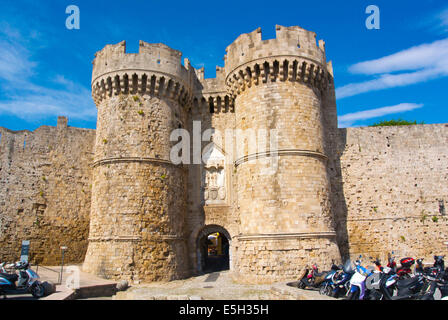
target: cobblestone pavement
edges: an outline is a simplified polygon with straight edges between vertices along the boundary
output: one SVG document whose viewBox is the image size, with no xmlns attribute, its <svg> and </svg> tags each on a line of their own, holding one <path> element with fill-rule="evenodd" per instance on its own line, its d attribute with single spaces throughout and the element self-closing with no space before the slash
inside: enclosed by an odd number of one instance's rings
<svg viewBox="0 0 448 320">
<path fill-rule="evenodd" d="M 269 299 L 271 285 L 245 285 L 235 283 L 230 276 L 229 271 L 222 271 L 208 274 L 196 277 L 192 277 L 184 280 L 177 280 L 169 282 L 163 282 L 137 285 L 133 286 L 124 292 L 120 292 L 113 298 L 118 299 L 162 299 L 176 296 L 180 299 L 184 298 L 193 297 L 193 299 L 200 297 L 207 300 L 224 299 Z"/>
<path fill-rule="evenodd" d="M 266 300 L 273 299 L 273 284 L 261 284 L 257 285 L 241 284 L 234 282 L 230 275 L 230 271 L 222 271 L 186 279 L 167 282 L 136 285 L 123 292 L 119 292 L 112 298 L 118 300 L 135 300 L 172 300 L 170 299 L 193 300 L 199 299 L 208 300 Z M 326 299 L 327 297 L 321 296 L 318 292 L 304 290 L 288 287 L 285 285 L 279 285 L 286 290 L 301 291 L 299 299 Z"/>
</svg>

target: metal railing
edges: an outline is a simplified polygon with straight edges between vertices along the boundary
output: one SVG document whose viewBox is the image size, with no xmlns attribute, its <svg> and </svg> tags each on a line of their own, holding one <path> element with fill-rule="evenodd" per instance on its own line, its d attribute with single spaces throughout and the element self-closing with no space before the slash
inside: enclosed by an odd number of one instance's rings
<svg viewBox="0 0 448 320">
<path fill-rule="evenodd" d="M 55 284 L 58 285 L 62 284 L 62 269 L 61 267 L 61 271 L 58 271 L 48 267 L 42 266 L 38 266 L 40 265 L 36 264 L 36 270 L 35 270 L 37 274 L 39 274 L 38 269 L 39 271 L 39 268 L 49 271 L 50 271 L 56 274 L 57 276 L 57 281 L 55 281 Z"/>
</svg>

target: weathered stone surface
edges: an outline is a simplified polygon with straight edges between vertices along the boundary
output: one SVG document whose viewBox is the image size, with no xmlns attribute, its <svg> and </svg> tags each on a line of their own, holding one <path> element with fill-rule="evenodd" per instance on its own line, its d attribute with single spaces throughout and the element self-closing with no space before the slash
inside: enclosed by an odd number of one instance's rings
<svg viewBox="0 0 448 320">
<path fill-rule="evenodd" d="M 0 239 L 2 246 L 0 253 L 0 261 L 17 261 L 20 257 L 21 240 L 30 240 L 30 262 L 49 265 L 57 265 L 61 263 L 61 246 L 68 246 L 64 257 L 65 263 L 79 263 L 83 261 L 86 252 L 91 198 L 91 181 L 92 171 L 90 165 L 93 159 L 92 153 L 96 130 L 74 128 L 67 126 L 67 119 L 61 116 L 57 127 L 43 126 L 33 131 L 13 131 L 0 127 Z"/>
<path fill-rule="evenodd" d="M 117 287 L 116 287 L 118 291 L 125 291 L 129 286 L 128 282 L 129 281 L 124 280 L 120 281 L 117 285 Z"/>
<path fill-rule="evenodd" d="M 448 223 L 445 206 L 448 199 L 448 124 L 418 126 L 338 129 L 332 65 L 326 61 L 324 41 L 316 43 L 315 34 L 302 28 L 276 26 L 276 39 L 262 40 L 260 29 L 240 36 L 227 47 L 224 67 L 216 67 L 216 79 L 204 79 L 204 69 L 194 69 L 186 58 L 181 64 L 181 53 L 162 44 L 151 44 L 141 41 L 138 55 L 126 53 L 125 42 L 107 46 L 96 54 L 92 77 L 92 95 L 98 109 L 97 131 L 67 127 L 67 120 L 61 117 L 57 127 L 42 126 L 33 132 L 0 129 L 0 239 L 3 243 L 0 260 L 17 260 L 22 239 L 31 240 L 31 261 L 47 264 L 60 263 L 60 245 L 67 245 L 66 262 L 84 262 L 83 269 L 107 278 L 124 279 L 133 284 L 179 279 L 202 272 L 201 239 L 211 232 L 220 232 L 229 240 L 230 266 L 234 279 L 241 282 L 272 282 L 295 278 L 307 264 L 317 263 L 321 270 L 329 267 L 331 261 L 363 254 L 384 258 L 392 250 L 399 256 L 423 257 L 430 261 L 433 254 L 446 254 Z M 206 160 L 190 164 L 174 164 L 169 155 L 177 141 L 169 139 L 174 129 L 185 129 L 190 135 L 190 163 L 193 159 L 195 133 L 211 133 L 198 138 Z M 245 139 L 250 130 L 278 131 L 277 143 L 264 136 L 256 136 L 256 142 Z"/>
<path fill-rule="evenodd" d="M 426 262 L 431 262 L 434 254 L 447 254 L 446 236 L 448 229 L 448 218 L 444 209 L 448 200 L 448 149 L 446 145 L 448 141 L 448 124 L 442 124 L 388 127 L 373 127 L 340 129 L 338 138 L 334 144 L 340 166 L 335 172 L 334 181 L 340 181 L 339 187 L 335 188 L 335 194 L 344 195 L 334 202 L 341 244 L 352 257 L 362 254 L 378 257 L 386 262 L 387 253 L 393 251 L 397 257 L 411 256 L 416 257 L 424 257 Z"/>
</svg>

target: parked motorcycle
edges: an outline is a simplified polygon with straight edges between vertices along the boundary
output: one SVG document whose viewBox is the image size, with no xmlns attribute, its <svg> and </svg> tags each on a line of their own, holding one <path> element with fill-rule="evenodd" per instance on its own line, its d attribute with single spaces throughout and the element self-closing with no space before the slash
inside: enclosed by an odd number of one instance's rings
<svg viewBox="0 0 448 320">
<path fill-rule="evenodd" d="M 23 294 L 27 294 L 29 293 L 33 295 L 33 297 L 38 298 L 44 296 L 45 291 L 42 285 L 36 272 L 32 270 L 27 262 L 18 262 L 13 266 L 19 273 L 0 273 L 0 295 L 3 295 L 6 299 L 6 295 Z"/>
<path fill-rule="evenodd" d="M 415 263 L 414 259 L 410 257 L 404 258 L 400 260 L 400 268 L 398 268 L 396 263 L 395 260 L 394 251 L 392 251 L 391 254 L 388 254 L 388 262 L 387 267 L 391 268 L 393 272 L 397 274 L 399 278 L 407 278 L 411 277 L 412 273 L 411 266 Z"/>
<path fill-rule="evenodd" d="M 323 295 L 329 295 L 331 291 L 331 285 L 333 280 L 333 276 L 337 271 L 342 269 L 342 266 L 339 266 L 335 265 L 334 261 L 332 261 L 332 266 L 330 271 L 328 272 L 323 281 L 320 285 L 319 289 L 319 293 Z"/>
<path fill-rule="evenodd" d="M 382 300 L 382 294 L 380 290 L 380 284 L 383 277 L 388 276 L 392 269 L 388 267 L 383 267 L 378 257 L 372 261 L 375 266 L 373 272 L 368 275 L 365 281 L 366 287 L 366 295 L 368 299 L 373 300 Z"/>
<path fill-rule="evenodd" d="M 350 280 L 350 288 L 347 294 L 346 300 L 363 300 L 367 295 L 366 278 L 373 274 L 373 269 L 366 268 L 361 265 L 361 260 L 362 256 L 361 254 L 355 262 L 355 272 Z"/>
<path fill-rule="evenodd" d="M 388 253 L 388 260 L 387 267 L 389 267 L 393 273 L 396 273 L 397 269 L 397 265 L 395 261 L 394 251 L 390 252 L 392 253 Z"/>
<path fill-rule="evenodd" d="M 349 259 L 343 266 L 341 271 L 340 269 L 332 275 L 332 280 L 329 285 L 330 289 L 329 296 L 336 298 L 343 296 L 347 293 L 350 288 L 350 280 L 355 272 L 352 267 Z"/>
<path fill-rule="evenodd" d="M 302 289 L 304 289 L 308 287 L 315 288 L 319 288 L 329 271 L 319 272 L 318 268 L 316 264 L 313 264 L 311 268 L 307 266 L 302 276 L 299 281 L 298 287 Z"/>
<path fill-rule="evenodd" d="M 440 272 L 445 271 L 444 256 L 434 256 L 434 263 L 433 267 L 438 269 L 439 271 Z"/>
<path fill-rule="evenodd" d="M 401 266 L 396 272 L 398 276 L 399 277 L 403 279 L 408 278 L 412 276 L 412 272 L 411 267 L 415 262 L 415 259 L 414 259 L 410 257 L 407 257 L 400 260 L 400 264 Z"/>
<path fill-rule="evenodd" d="M 434 263 L 432 267 L 423 268 L 422 259 L 417 259 L 416 274 L 424 276 L 427 281 L 426 285 L 423 290 L 424 292 L 421 300 L 435 300 L 434 296 L 437 289 L 440 291 L 440 296 L 441 300 L 448 300 L 448 268 L 445 269 L 444 259 L 443 261 L 444 256 L 434 256 Z"/>
<path fill-rule="evenodd" d="M 346 299 L 361 300 L 404 300 L 411 299 L 432 300 L 437 299 L 448 300 L 448 268 L 445 269 L 444 256 L 434 256 L 434 265 L 430 267 L 424 267 L 422 258 L 416 260 L 411 257 L 402 258 L 398 269 L 393 250 L 391 255 L 389 254 L 387 267 L 383 267 L 379 259 L 370 258 L 374 266 L 364 267 L 361 261 L 362 255 L 352 264 L 349 259 L 343 266 L 336 266 L 332 260 L 332 267 L 330 271 L 320 272 L 315 264 L 311 268 L 307 267 L 300 278 L 293 286 L 304 288 L 319 288 L 320 293 L 338 298 L 344 295 Z M 416 264 L 414 273 L 410 268 Z"/>
<path fill-rule="evenodd" d="M 375 270 L 381 272 L 383 270 L 383 266 L 382 266 L 380 261 L 378 257 L 373 261 L 372 261 L 375 265 Z"/>
<path fill-rule="evenodd" d="M 342 266 L 338 266 L 334 264 L 333 260 L 331 270 L 327 271 L 319 272 L 317 265 L 313 264 L 311 268 L 307 265 L 299 278 L 300 279 L 298 285 L 299 288 L 304 289 L 308 287 L 311 288 L 317 288 L 321 289 L 321 285 L 325 282 L 329 282 L 330 278 L 329 275 L 333 274 L 337 271 L 341 269 Z"/>
<path fill-rule="evenodd" d="M 425 284 L 425 277 L 418 275 L 414 277 L 410 277 L 405 279 L 400 278 L 397 274 L 393 274 L 383 279 L 380 284 L 380 290 L 382 294 L 382 298 L 385 300 L 402 300 L 417 299 L 421 298 L 422 294 L 422 290 Z M 393 293 L 396 291 L 396 294 Z"/>
<path fill-rule="evenodd" d="M 422 275 L 430 275 L 435 276 L 444 271 L 445 271 L 444 256 L 434 256 L 434 263 L 432 267 L 424 267 L 423 264 L 423 258 L 417 259 L 416 263 L 415 274 Z"/>
<path fill-rule="evenodd" d="M 387 290 L 390 296 L 393 296 L 395 288 L 396 279 L 397 277 L 395 272 L 391 268 L 387 267 L 383 267 L 381 272 L 376 271 L 366 279 L 366 286 L 369 291 L 368 298 L 371 300 L 383 300 L 384 298 L 382 290 Z"/>
<path fill-rule="evenodd" d="M 425 273 L 425 269 L 428 269 L 423 266 L 423 258 L 420 258 L 416 260 L 416 264 L 414 274 L 417 275 L 423 275 Z"/>
</svg>

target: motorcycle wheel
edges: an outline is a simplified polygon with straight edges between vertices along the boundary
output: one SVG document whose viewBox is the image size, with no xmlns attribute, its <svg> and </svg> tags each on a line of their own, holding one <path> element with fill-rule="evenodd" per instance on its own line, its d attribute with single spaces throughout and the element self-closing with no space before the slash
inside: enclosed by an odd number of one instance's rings
<svg viewBox="0 0 448 320">
<path fill-rule="evenodd" d="M 330 288 L 329 296 L 334 298 L 338 298 L 338 294 L 337 290 L 331 290 Z"/>
<path fill-rule="evenodd" d="M 319 288 L 319 293 L 322 295 L 327 295 L 328 290 L 328 286 L 326 284 L 322 284 Z"/>
<path fill-rule="evenodd" d="M 31 291 L 32 294 L 34 298 L 40 298 L 44 296 L 45 290 L 43 286 L 39 283 L 38 283 L 34 285 Z"/>
</svg>

